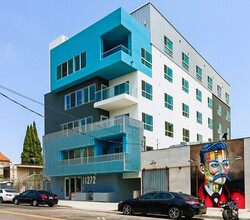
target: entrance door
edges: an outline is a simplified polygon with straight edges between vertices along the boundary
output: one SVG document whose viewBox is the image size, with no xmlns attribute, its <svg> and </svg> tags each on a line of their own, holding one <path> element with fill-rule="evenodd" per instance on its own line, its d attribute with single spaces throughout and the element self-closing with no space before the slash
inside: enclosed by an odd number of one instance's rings
<svg viewBox="0 0 250 220">
<path fill-rule="evenodd" d="M 65 178 L 65 199 L 70 199 L 71 195 L 71 194 L 76 192 L 76 179 L 74 178 Z"/>
</svg>

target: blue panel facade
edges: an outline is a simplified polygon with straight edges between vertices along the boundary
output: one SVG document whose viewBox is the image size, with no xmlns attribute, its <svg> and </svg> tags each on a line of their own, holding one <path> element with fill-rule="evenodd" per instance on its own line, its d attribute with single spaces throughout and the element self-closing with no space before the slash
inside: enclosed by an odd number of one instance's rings
<svg viewBox="0 0 250 220">
<path fill-rule="evenodd" d="M 44 167 L 45 175 L 51 178 L 51 190 L 58 194 L 60 198 L 70 198 L 72 193 L 76 193 L 80 200 L 89 200 L 90 192 L 94 193 L 95 201 L 118 201 L 125 198 L 131 197 L 134 190 L 140 190 L 140 178 L 123 179 L 123 173 L 139 173 L 140 171 L 143 130 L 143 122 L 125 116 L 109 119 L 109 112 L 104 109 L 94 107 L 94 103 L 100 98 L 98 92 L 104 87 L 109 87 L 109 81 L 138 70 L 152 78 L 152 71 L 147 62 L 152 63 L 152 51 L 149 31 L 124 10 L 120 8 L 74 36 L 50 50 L 50 72 L 51 92 L 45 95 L 45 135 L 43 139 Z M 120 93 L 132 94 L 129 84 L 124 83 L 119 85 Z M 51 117 L 56 121 L 56 126 L 50 121 Z"/>
<path fill-rule="evenodd" d="M 136 70 L 140 70 L 149 76 L 152 76 L 151 69 L 142 64 L 141 59 L 141 48 L 143 48 L 151 54 L 150 34 L 148 30 L 140 24 L 127 12 L 120 8 L 96 23 L 54 48 L 50 51 L 51 87 L 51 91 L 57 92 L 75 85 L 94 77 L 99 76 L 105 79 L 111 80 L 125 74 Z M 82 53 L 86 51 L 86 66 L 80 70 L 76 71 L 65 77 L 57 79 L 57 67 L 73 58 L 77 55 Z M 113 36 L 116 35 L 119 41 L 115 42 Z"/>
<path fill-rule="evenodd" d="M 106 120 L 104 123 L 94 123 L 89 125 L 89 131 L 83 133 L 78 130 L 67 130 L 46 135 L 43 140 L 44 145 L 45 165 L 45 174 L 48 176 L 67 176 L 98 173 L 115 173 L 136 172 L 140 172 L 140 156 L 143 131 L 143 127 L 142 122 L 126 117 L 120 117 L 122 118 Z M 94 147 L 94 155 L 87 156 L 82 153 L 89 147 Z M 68 158 L 64 158 L 63 152 L 72 152 L 72 157 Z M 121 152 L 115 152 L 115 147 L 120 147 Z M 74 156 L 78 150 L 80 152 L 78 157 Z"/>
</svg>

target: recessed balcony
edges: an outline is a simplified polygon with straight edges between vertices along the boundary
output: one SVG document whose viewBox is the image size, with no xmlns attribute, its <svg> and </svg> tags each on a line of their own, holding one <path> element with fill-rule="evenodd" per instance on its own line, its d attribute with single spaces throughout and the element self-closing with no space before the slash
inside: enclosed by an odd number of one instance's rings
<svg viewBox="0 0 250 220">
<path fill-rule="evenodd" d="M 131 86 L 127 83 L 123 83 L 118 85 L 107 88 L 104 89 L 97 92 L 96 93 L 96 102 L 94 103 L 94 107 L 97 108 L 103 109 L 108 111 L 113 110 L 124 108 L 138 103 L 137 94 L 137 90 Z"/>
</svg>

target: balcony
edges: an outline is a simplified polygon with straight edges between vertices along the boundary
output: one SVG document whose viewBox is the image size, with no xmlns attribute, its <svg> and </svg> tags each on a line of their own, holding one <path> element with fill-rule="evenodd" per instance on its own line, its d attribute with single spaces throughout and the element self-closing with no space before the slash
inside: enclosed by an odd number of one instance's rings
<svg viewBox="0 0 250 220">
<path fill-rule="evenodd" d="M 141 143 L 143 135 L 143 126 L 142 122 L 136 120 L 128 117 L 121 117 L 102 121 L 77 127 L 73 129 L 64 130 L 59 132 L 49 134 L 44 136 L 43 141 L 44 155 L 45 159 L 44 165 L 45 175 L 50 176 L 81 175 L 95 173 L 113 173 L 136 172 L 140 171 L 140 161 Z M 76 150 L 81 151 L 80 155 L 67 158 L 63 156 L 63 152 L 68 151 L 74 151 Z M 94 155 L 86 155 L 82 152 L 88 148 L 94 148 Z M 122 149 L 122 153 L 116 153 L 114 149 L 118 144 Z M 106 149 L 106 154 L 104 154 L 104 149 Z"/>
<path fill-rule="evenodd" d="M 97 108 L 103 109 L 108 111 L 113 110 L 115 110 L 127 107 L 138 103 L 137 94 L 137 90 L 131 86 L 127 83 L 123 83 L 118 85 L 101 90 L 97 92 L 96 93 L 96 102 L 94 103 L 94 107 Z"/>
<path fill-rule="evenodd" d="M 122 173 L 127 171 L 131 172 L 135 172 L 139 170 L 140 169 L 140 165 L 136 162 L 129 163 L 129 161 L 133 161 L 134 160 L 134 156 L 130 153 L 118 153 L 114 154 L 89 157 L 73 159 L 63 160 L 58 164 L 58 168 L 64 170 L 64 172 L 71 172 L 73 166 L 75 170 L 78 169 L 83 173 L 85 174 L 89 174 L 93 173 L 93 171 L 96 173 L 104 173 L 108 172 L 117 173 Z"/>
<path fill-rule="evenodd" d="M 119 45 L 103 53 L 101 57 L 104 58 L 105 58 L 117 52 L 118 52 L 122 51 L 131 56 L 132 53 L 131 52 L 129 49 L 122 45 Z"/>
</svg>

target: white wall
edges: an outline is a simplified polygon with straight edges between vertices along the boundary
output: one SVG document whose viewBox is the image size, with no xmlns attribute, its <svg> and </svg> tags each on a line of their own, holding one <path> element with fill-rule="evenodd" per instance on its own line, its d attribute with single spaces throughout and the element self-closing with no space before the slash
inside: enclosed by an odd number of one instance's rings
<svg viewBox="0 0 250 220">
<path fill-rule="evenodd" d="M 153 116 L 153 132 L 145 130 L 144 134 L 146 137 L 146 145 L 151 146 L 155 149 L 162 149 L 179 143 L 183 141 L 182 129 L 184 128 L 190 130 L 190 142 L 197 142 L 197 134 L 203 135 L 203 141 L 208 141 L 209 138 L 213 139 L 212 129 L 208 129 L 208 117 L 212 119 L 212 109 L 208 108 L 207 99 L 208 97 L 212 98 L 212 93 L 194 79 L 171 60 L 163 54 L 157 49 L 153 47 L 152 55 L 153 57 L 152 78 L 138 71 L 126 75 L 111 81 L 110 82 L 110 86 L 112 86 L 128 81 L 130 86 L 137 90 L 138 104 L 121 109 L 112 111 L 110 111 L 110 117 L 112 118 L 118 115 L 129 113 L 131 117 L 142 121 L 142 112 Z M 149 100 L 141 95 L 141 81 L 143 80 L 153 86 L 153 100 Z M 164 105 L 164 92 L 172 96 L 174 100 L 174 105 L 173 110 L 167 109 Z M 165 136 L 165 121 L 172 123 L 174 126 L 174 136 L 173 138 Z M 164 64 L 171 68 L 173 71 L 173 83 L 171 83 L 164 78 Z M 188 119 L 182 115 L 182 103 L 189 105 L 190 115 Z M 189 82 L 189 94 L 185 93 L 182 89 L 182 77 Z M 202 92 L 202 102 L 199 102 L 196 98 L 196 87 Z M 196 111 L 202 112 L 202 124 L 197 123 L 196 118 Z"/>
<path fill-rule="evenodd" d="M 141 157 L 141 169 L 160 169 L 168 167 L 169 173 L 169 191 L 173 191 L 186 193 L 191 194 L 190 168 L 190 164 L 188 161 L 190 157 L 190 146 L 184 146 L 182 147 L 178 147 L 162 149 L 159 150 L 142 152 Z M 155 164 L 150 164 L 154 159 Z"/>
</svg>

